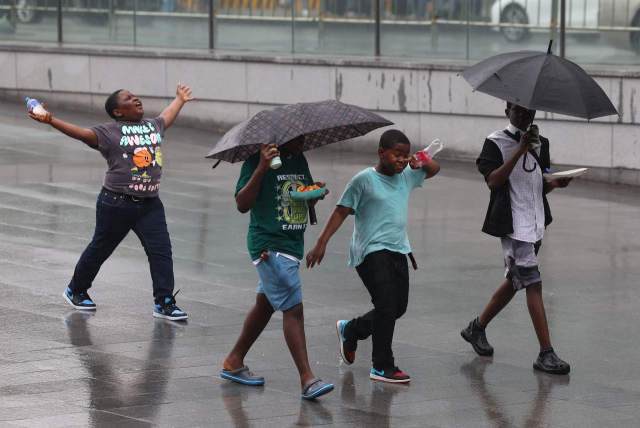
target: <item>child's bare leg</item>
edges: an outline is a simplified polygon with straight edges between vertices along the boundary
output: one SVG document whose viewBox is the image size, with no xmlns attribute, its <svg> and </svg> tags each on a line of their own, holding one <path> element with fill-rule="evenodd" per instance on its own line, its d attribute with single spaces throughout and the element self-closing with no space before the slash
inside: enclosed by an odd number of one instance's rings
<svg viewBox="0 0 640 428">
<path fill-rule="evenodd" d="M 268 323 L 274 311 L 265 294 L 256 294 L 256 302 L 245 318 L 242 331 L 233 349 L 223 362 L 223 368 L 227 370 L 236 370 L 244 366 L 244 358 L 254 343 L 260 335 Z"/>
<path fill-rule="evenodd" d="M 306 345 L 306 340 L 304 326 L 303 304 L 301 303 L 283 312 L 283 328 L 286 342 L 299 372 L 301 380 L 301 389 L 314 378 L 314 376 L 309 366 Z"/>
<path fill-rule="evenodd" d="M 513 287 L 512 280 L 506 279 L 498 288 L 485 308 L 482 313 L 478 318 L 478 322 L 485 328 L 491 320 L 501 312 L 512 299 L 516 293 Z"/>
<path fill-rule="evenodd" d="M 547 320 L 542 298 L 542 283 L 538 282 L 531 285 L 526 288 L 527 304 L 528 308 L 534 327 L 537 336 L 540 344 L 540 349 L 546 349 L 551 348 L 551 344 L 550 340 Z"/>
</svg>

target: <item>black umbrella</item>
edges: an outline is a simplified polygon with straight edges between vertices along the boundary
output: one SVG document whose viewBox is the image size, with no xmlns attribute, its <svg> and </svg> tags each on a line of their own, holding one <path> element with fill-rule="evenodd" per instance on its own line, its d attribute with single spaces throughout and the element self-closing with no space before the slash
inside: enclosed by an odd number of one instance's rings
<svg viewBox="0 0 640 428">
<path fill-rule="evenodd" d="M 220 160 L 214 165 L 214 169 L 222 160 L 232 163 L 245 160 L 251 155 L 259 151 L 263 143 L 271 143 L 279 146 L 301 135 L 305 137 L 304 151 L 336 142 L 364 135 L 376 129 L 393 124 L 394 123 L 361 107 L 341 103 L 335 100 L 328 100 L 320 102 L 292 104 L 263 111 L 235 126 L 218 141 L 206 157 Z M 309 205 L 310 224 L 317 224 L 314 206 Z"/>
<path fill-rule="evenodd" d="M 491 57 L 467 69 L 460 74 L 475 90 L 532 110 L 538 110 L 587 119 L 619 114 L 600 86 L 579 66 L 572 62 L 551 54 L 551 41 L 547 52 L 531 51 L 522 51 L 502 54 Z"/>
<path fill-rule="evenodd" d="M 328 100 L 320 102 L 291 104 L 263 111 L 235 126 L 218 141 L 206 157 L 227 161 L 232 163 L 245 160 L 252 154 L 259 151 L 262 143 L 271 143 L 279 146 L 301 135 L 305 136 L 304 151 L 336 142 L 364 135 L 378 128 L 394 124 L 392 122 L 363 108 L 354 105 L 344 104 L 334 100 Z"/>
</svg>

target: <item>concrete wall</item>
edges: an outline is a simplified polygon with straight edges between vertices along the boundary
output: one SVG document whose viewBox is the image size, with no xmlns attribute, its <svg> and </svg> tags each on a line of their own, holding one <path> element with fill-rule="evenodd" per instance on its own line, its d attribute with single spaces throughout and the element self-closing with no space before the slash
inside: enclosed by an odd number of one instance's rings
<svg viewBox="0 0 640 428">
<path fill-rule="evenodd" d="M 357 60 L 337 60 L 197 54 L 44 48 L 2 46 L 0 50 L 0 98 L 13 99 L 31 96 L 43 101 L 52 109 L 58 106 L 102 111 L 106 96 L 117 89 L 126 88 L 141 97 L 149 114 L 158 114 L 173 97 L 178 82 L 191 85 L 197 100 L 184 107 L 180 121 L 225 130 L 261 110 L 275 105 L 333 99 L 371 109 L 393 121 L 420 147 L 437 137 L 445 143 L 446 150 L 440 155 L 462 159 L 475 159 L 487 134 L 507 126 L 504 102 L 471 90 L 467 83 L 457 75 L 465 66 Z M 559 166 L 594 167 L 589 178 L 640 185 L 640 121 L 640 78 L 637 74 L 590 71 L 620 112 L 620 116 L 598 119 L 591 122 L 540 112 L 536 120 L 542 133 L 552 141 L 552 163 Z M 334 145 L 336 149 L 358 150 L 378 137 L 382 130 L 365 137 Z"/>
</svg>

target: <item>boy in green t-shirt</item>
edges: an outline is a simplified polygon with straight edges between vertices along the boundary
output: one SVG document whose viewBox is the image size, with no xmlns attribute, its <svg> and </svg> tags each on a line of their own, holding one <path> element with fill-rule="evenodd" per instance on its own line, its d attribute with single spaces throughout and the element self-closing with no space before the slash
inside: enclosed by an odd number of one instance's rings
<svg viewBox="0 0 640 428">
<path fill-rule="evenodd" d="M 410 140 L 399 130 L 389 130 L 382 134 L 378 151 L 379 161 L 376 167 L 368 168 L 357 174 L 348 184 L 316 243 L 306 257 L 307 267 L 312 267 L 323 259 L 328 241 L 350 213 L 355 215 L 355 225 L 350 248 L 349 266 L 353 266 L 370 294 L 374 309 L 362 316 L 349 320 L 337 321 L 337 332 L 340 339 L 340 352 L 343 360 L 348 366 L 354 362 L 358 340 L 363 340 L 371 336 L 373 346 L 370 379 L 395 383 L 407 383 L 411 379 L 395 365 L 391 347 L 396 320 L 404 314 L 408 305 L 409 279 L 407 255 L 411 253 L 407 232 L 408 203 L 411 192 L 422 185 L 423 181 L 437 174 L 441 167 L 432 159 L 422 165 L 415 155 L 411 156 Z"/>
<path fill-rule="evenodd" d="M 309 366 L 306 347 L 300 277 L 298 271 L 304 248 L 304 234 L 307 224 L 307 204 L 303 201 L 296 202 L 290 199 L 289 192 L 313 183 L 306 158 L 302 153 L 304 145 L 304 135 L 282 144 L 277 150 L 275 144 L 263 144 L 260 152 L 249 157 L 243 165 L 236 189 L 237 209 L 242 213 L 250 212 L 250 221 L 247 239 L 248 249 L 260 279 L 255 304 L 246 317 L 241 334 L 232 350 L 223 362 L 222 378 L 249 385 L 264 385 L 264 378 L 253 374 L 244 363 L 244 358 L 265 327 L 276 310 L 283 311 L 283 325 L 286 342 L 300 374 L 303 399 L 314 399 L 333 390 L 333 384 L 314 377 Z M 269 169 L 270 161 L 280 155 L 282 166 L 277 169 Z M 314 183 L 323 188 L 323 183 Z M 310 202 L 314 205 L 317 199 Z"/>
</svg>

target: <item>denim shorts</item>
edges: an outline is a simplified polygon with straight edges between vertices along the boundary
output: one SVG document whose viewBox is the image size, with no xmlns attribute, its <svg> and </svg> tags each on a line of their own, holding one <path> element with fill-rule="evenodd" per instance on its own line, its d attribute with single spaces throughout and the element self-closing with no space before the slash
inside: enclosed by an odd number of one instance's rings
<svg viewBox="0 0 640 428">
<path fill-rule="evenodd" d="M 299 263 L 275 252 L 271 252 L 267 262 L 262 261 L 255 266 L 260 279 L 257 292 L 259 294 L 265 294 L 274 309 L 274 310 L 285 311 L 301 303 L 302 303 L 301 282 L 298 270 Z"/>
<path fill-rule="evenodd" d="M 515 291 L 523 289 L 528 286 L 541 281 L 541 277 L 538 267 L 537 254 L 541 245 L 541 240 L 533 243 L 517 240 L 507 236 L 501 236 L 505 267 L 505 277 L 513 281 L 513 287 Z"/>
</svg>

